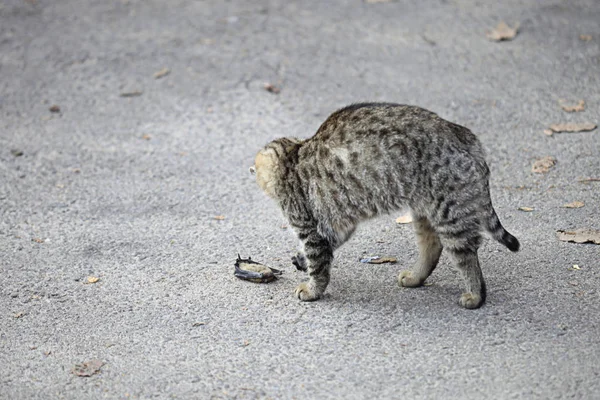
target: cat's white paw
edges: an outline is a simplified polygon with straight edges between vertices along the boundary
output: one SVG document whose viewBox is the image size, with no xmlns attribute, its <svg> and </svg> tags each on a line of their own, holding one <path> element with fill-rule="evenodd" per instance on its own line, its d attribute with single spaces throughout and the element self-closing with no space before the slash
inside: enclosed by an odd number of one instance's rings
<svg viewBox="0 0 600 400">
<path fill-rule="evenodd" d="M 413 272 L 409 270 L 406 270 L 401 272 L 398 277 L 398 282 L 400 286 L 413 288 L 414 287 L 418 287 L 422 285 L 422 281 L 418 279 L 415 278 Z"/>
<path fill-rule="evenodd" d="M 295 295 L 302 301 L 314 301 L 319 299 L 320 295 L 310 283 L 311 282 L 302 282 L 295 290 Z"/>
<path fill-rule="evenodd" d="M 460 298 L 459 300 L 459 304 L 463 307 L 469 309 L 474 309 L 478 308 L 483 305 L 483 302 L 481 296 L 476 294 L 470 293 L 463 293 Z"/>
</svg>

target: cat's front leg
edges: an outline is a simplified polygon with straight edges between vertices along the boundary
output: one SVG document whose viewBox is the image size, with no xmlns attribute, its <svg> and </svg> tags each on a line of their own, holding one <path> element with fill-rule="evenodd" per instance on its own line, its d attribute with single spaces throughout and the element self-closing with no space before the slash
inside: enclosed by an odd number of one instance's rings
<svg viewBox="0 0 600 400">
<path fill-rule="evenodd" d="M 296 296 L 303 301 L 313 301 L 319 299 L 323 294 L 330 280 L 330 270 L 333 259 L 333 247 L 328 240 L 324 238 L 315 231 L 310 233 L 304 241 L 304 252 L 306 257 L 309 280 L 300 284 L 295 291 Z"/>
</svg>

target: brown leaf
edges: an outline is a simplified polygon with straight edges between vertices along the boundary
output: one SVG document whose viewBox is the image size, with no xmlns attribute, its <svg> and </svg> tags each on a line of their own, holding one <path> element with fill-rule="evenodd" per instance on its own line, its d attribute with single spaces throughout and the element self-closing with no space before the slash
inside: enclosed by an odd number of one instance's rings
<svg viewBox="0 0 600 400">
<path fill-rule="evenodd" d="M 585 110 L 585 101 L 583 100 L 579 100 L 579 102 L 575 105 L 569 105 L 565 103 L 562 99 L 559 103 L 562 109 L 567 112 L 580 112 Z"/>
<path fill-rule="evenodd" d="M 37 243 L 44 243 L 44 240 L 40 238 L 34 238 L 31 240 Z"/>
<path fill-rule="evenodd" d="M 584 206 L 584 203 L 579 201 L 573 201 L 573 202 L 565 204 L 561 207 L 566 208 L 580 208 Z"/>
<path fill-rule="evenodd" d="M 72 372 L 74 374 L 81 377 L 89 377 L 99 372 L 101 368 L 104 364 L 101 360 L 91 360 L 80 364 L 77 364 L 73 367 Z"/>
<path fill-rule="evenodd" d="M 394 257 L 380 257 L 378 258 L 374 258 L 368 261 L 367 263 L 372 264 L 394 263 L 398 262 L 396 261 L 398 260 Z"/>
<path fill-rule="evenodd" d="M 170 72 L 171 72 L 169 68 L 162 68 L 162 69 L 154 73 L 153 76 L 155 79 L 159 79 L 166 76 L 170 74 Z"/>
<path fill-rule="evenodd" d="M 406 214 L 401 216 L 396 219 L 396 223 L 399 224 L 408 224 L 413 222 L 412 215 L 409 213 Z"/>
<path fill-rule="evenodd" d="M 92 284 L 96 283 L 101 279 L 99 278 L 94 276 L 91 276 L 87 277 L 85 284 Z"/>
<path fill-rule="evenodd" d="M 266 90 L 271 93 L 275 94 L 279 94 L 281 91 L 281 89 L 273 84 L 268 83 L 264 85 L 265 90 Z"/>
<path fill-rule="evenodd" d="M 151 139 L 151 135 L 147 134 L 143 134 L 141 138 L 145 140 L 149 140 Z"/>
<path fill-rule="evenodd" d="M 574 231 L 565 231 L 561 230 L 557 231 L 558 235 L 558 239 L 562 241 L 580 243 L 591 243 L 600 244 L 600 231 L 587 228 L 581 228 Z"/>
<path fill-rule="evenodd" d="M 520 24 L 518 23 L 512 28 L 503 21 L 501 21 L 495 28 L 485 34 L 489 40 L 496 41 L 511 40 L 517 35 L 518 29 Z"/>
<path fill-rule="evenodd" d="M 224 220 L 226 217 L 223 215 L 217 215 L 219 216 L 214 216 L 213 219 L 218 220 Z"/>
<path fill-rule="evenodd" d="M 523 207 L 518 207 L 518 210 L 526 212 L 531 212 L 535 210 L 535 209 L 531 207 L 521 206 Z"/>
<path fill-rule="evenodd" d="M 50 112 L 55 113 L 59 113 L 61 110 L 59 106 L 57 105 L 52 105 L 49 109 Z"/>
<path fill-rule="evenodd" d="M 589 178 L 583 178 L 578 180 L 578 182 L 582 183 L 593 182 L 600 182 L 600 178 L 595 178 L 591 177 Z"/>
<path fill-rule="evenodd" d="M 555 132 L 577 132 L 590 131 L 594 130 L 597 126 L 596 124 L 587 122 L 589 123 L 570 123 L 554 124 L 550 125 L 550 129 Z"/>
<path fill-rule="evenodd" d="M 130 92 L 124 92 L 120 93 L 120 96 L 123 97 L 137 97 L 142 95 L 144 93 L 141 91 L 132 91 Z"/>
<path fill-rule="evenodd" d="M 580 40 L 584 41 L 588 42 L 586 41 L 590 41 L 592 40 L 592 36 L 587 34 L 581 34 L 579 37 Z"/>
<path fill-rule="evenodd" d="M 555 158 L 550 156 L 547 156 L 542 158 L 535 161 L 532 167 L 532 172 L 537 173 L 543 173 L 548 172 L 550 168 L 551 168 L 556 164 L 556 160 Z"/>
</svg>

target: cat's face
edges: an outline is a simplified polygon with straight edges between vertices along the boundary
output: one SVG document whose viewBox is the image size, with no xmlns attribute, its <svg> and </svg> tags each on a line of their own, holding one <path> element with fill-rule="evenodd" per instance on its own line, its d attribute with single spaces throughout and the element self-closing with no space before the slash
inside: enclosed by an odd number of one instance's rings
<svg viewBox="0 0 600 400">
<path fill-rule="evenodd" d="M 275 199 L 277 198 L 275 188 L 278 170 L 279 170 L 278 166 L 277 155 L 274 149 L 270 148 L 267 146 L 256 155 L 254 165 L 249 168 L 251 174 L 255 175 L 257 183 L 264 192 L 269 196 Z"/>
<path fill-rule="evenodd" d="M 277 187 L 279 184 L 282 173 L 282 166 L 290 151 L 297 150 L 299 146 L 304 142 L 295 138 L 281 138 L 273 141 L 267 145 L 256 155 L 254 165 L 249 168 L 250 173 L 254 175 L 258 184 L 267 195 L 274 199 L 278 199 L 277 192 Z"/>
</svg>

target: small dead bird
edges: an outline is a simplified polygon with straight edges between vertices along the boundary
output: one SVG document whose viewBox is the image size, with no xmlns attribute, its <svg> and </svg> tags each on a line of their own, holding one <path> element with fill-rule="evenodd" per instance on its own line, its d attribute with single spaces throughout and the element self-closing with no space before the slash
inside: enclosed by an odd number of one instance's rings
<svg viewBox="0 0 600 400">
<path fill-rule="evenodd" d="M 235 264 L 235 270 L 234 275 L 241 279 L 257 283 L 266 283 L 271 282 L 277 279 L 277 275 L 281 275 L 282 271 L 274 268 L 268 267 L 255 261 L 251 260 L 251 256 L 247 259 L 242 259 L 239 254 Z"/>
</svg>

